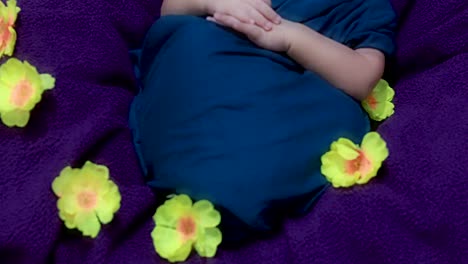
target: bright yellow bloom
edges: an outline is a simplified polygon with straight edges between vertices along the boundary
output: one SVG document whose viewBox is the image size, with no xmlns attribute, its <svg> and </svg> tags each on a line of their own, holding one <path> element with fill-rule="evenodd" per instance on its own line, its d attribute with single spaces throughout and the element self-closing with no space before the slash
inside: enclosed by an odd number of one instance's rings
<svg viewBox="0 0 468 264">
<path fill-rule="evenodd" d="M 394 112 L 394 105 L 392 102 L 395 93 L 394 91 L 385 80 L 381 79 L 371 93 L 366 99 L 362 101 L 362 105 L 369 115 L 372 120 L 381 121 L 391 116 Z"/>
<path fill-rule="evenodd" d="M 51 89 L 55 86 L 55 80 L 50 74 L 39 74 L 34 66 L 30 65 L 27 61 L 22 62 L 15 58 L 11 58 L 7 62 L 0 66 L 0 117 L 3 123 L 10 127 L 16 126 L 23 127 L 29 122 L 30 112 L 41 99 L 43 91 Z"/>
<path fill-rule="evenodd" d="M 57 202 L 57 206 L 59 210 L 59 216 L 64 222 L 66 227 L 70 229 L 76 228 L 81 231 L 83 235 L 95 238 L 99 232 L 102 224 L 106 224 L 112 221 L 114 215 L 120 207 L 121 196 L 116 184 L 109 179 L 109 171 L 107 167 L 87 161 L 81 169 L 72 168 L 68 166 L 62 170 L 59 176 L 53 181 L 52 186 L 53 191 L 59 198 Z"/>
<path fill-rule="evenodd" d="M 361 148 L 348 139 L 341 138 L 331 144 L 331 149 L 321 157 L 322 164 L 321 169 L 322 174 L 331 182 L 334 187 L 348 187 L 357 184 L 366 184 L 371 178 L 375 177 L 384 160 L 388 157 L 389 153 L 385 142 L 377 132 L 369 132 L 362 140 Z"/>
<path fill-rule="evenodd" d="M 212 257 L 216 254 L 217 248 L 222 240 L 222 235 L 220 231 L 217 227 L 222 219 L 219 212 L 215 210 L 211 202 L 204 200 L 199 201 L 192 205 L 192 200 L 186 195 L 175 195 L 158 208 L 153 218 L 155 222 L 155 228 L 151 234 L 156 252 L 162 257 L 172 262 L 183 261 L 187 259 L 193 247 L 201 257 Z"/>
<path fill-rule="evenodd" d="M 14 27 L 18 14 L 21 10 L 17 5 L 16 0 L 8 0 L 6 5 L 0 1 L 0 59 L 4 55 L 12 56 L 16 42 L 17 36 Z"/>
</svg>

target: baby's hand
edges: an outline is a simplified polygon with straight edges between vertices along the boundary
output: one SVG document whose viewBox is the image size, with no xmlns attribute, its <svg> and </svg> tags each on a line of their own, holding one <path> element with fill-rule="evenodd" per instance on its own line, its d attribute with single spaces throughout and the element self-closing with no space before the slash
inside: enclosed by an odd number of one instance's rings
<svg viewBox="0 0 468 264">
<path fill-rule="evenodd" d="M 293 22 L 285 20 L 284 19 L 280 25 L 274 25 L 271 30 L 267 31 L 264 30 L 258 26 L 253 24 L 243 22 L 233 16 L 222 14 L 215 13 L 212 17 L 208 17 L 207 20 L 212 21 L 216 23 L 233 29 L 237 31 L 246 35 L 249 39 L 260 47 L 270 50 L 278 52 L 287 52 L 290 47 L 290 38 L 288 37 L 291 32 L 297 24 Z"/>
<path fill-rule="evenodd" d="M 247 24 L 256 25 L 267 31 L 271 30 L 274 24 L 281 24 L 281 17 L 272 9 L 270 0 L 207 0 L 207 10 L 210 15 L 219 14 L 226 16 L 232 17 L 239 21 Z"/>
</svg>

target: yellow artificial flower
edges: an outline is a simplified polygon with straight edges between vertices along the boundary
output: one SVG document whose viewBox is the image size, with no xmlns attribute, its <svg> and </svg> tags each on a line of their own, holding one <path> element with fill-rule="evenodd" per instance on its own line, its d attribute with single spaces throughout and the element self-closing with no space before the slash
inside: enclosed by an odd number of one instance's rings
<svg viewBox="0 0 468 264">
<path fill-rule="evenodd" d="M 158 208 L 153 218 L 155 222 L 155 227 L 151 234 L 156 252 L 162 257 L 171 262 L 185 261 L 194 247 L 200 256 L 205 257 L 212 257 L 216 254 L 217 248 L 222 240 L 222 235 L 220 231 L 217 227 L 221 221 L 221 217 L 218 211 L 213 207 L 212 203 L 206 200 L 202 200 L 197 202 L 192 205 L 192 200 L 185 194 L 173 196 Z"/>
<path fill-rule="evenodd" d="M 8 0 L 6 5 L 0 1 L 0 59 L 4 55 L 12 56 L 16 42 L 17 36 L 14 27 L 18 14 L 21 10 L 17 5 L 16 0 Z"/>
<path fill-rule="evenodd" d="M 322 174 L 330 181 L 335 188 L 340 187 L 349 187 L 355 184 L 366 184 L 371 178 L 375 177 L 384 160 L 388 157 L 389 153 L 385 142 L 377 132 L 368 132 L 362 140 L 361 148 L 348 139 L 341 138 L 331 144 L 331 149 L 321 157 L 322 164 L 321 169 Z"/>
<path fill-rule="evenodd" d="M 10 127 L 16 126 L 23 127 L 29 122 L 30 112 L 41 99 L 43 91 L 51 89 L 55 86 L 55 78 L 48 74 L 39 74 L 34 66 L 30 65 L 27 61 L 22 62 L 15 58 L 11 58 L 7 62 L 0 66 L 0 117 L 3 123 Z"/>
<path fill-rule="evenodd" d="M 362 105 L 369 115 L 371 119 L 377 121 L 381 121 L 393 115 L 394 111 L 394 105 L 392 102 L 395 93 L 394 91 L 385 80 L 381 79 L 371 93 L 366 99 L 362 101 Z"/>
<path fill-rule="evenodd" d="M 87 161 L 81 169 L 67 167 L 63 169 L 58 177 L 53 181 L 52 186 L 53 191 L 59 198 L 57 202 L 57 206 L 59 210 L 59 216 L 64 222 L 66 227 L 70 229 L 76 228 L 81 231 L 83 235 L 95 238 L 99 232 L 102 224 L 106 224 L 112 221 L 114 215 L 120 207 L 121 196 L 116 184 L 109 179 L 109 171 L 107 167 Z"/>
</svg>

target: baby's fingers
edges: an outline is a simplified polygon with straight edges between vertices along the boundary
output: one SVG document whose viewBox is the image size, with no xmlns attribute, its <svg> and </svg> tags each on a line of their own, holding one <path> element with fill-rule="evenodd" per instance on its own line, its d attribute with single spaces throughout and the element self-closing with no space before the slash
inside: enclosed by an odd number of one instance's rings
<svg viewBox="0 0 468 264">
<path fill-rule="evenodd" d="M 255 24 L 260 27 L 267 31 L 271 30 L 273 26 L 273 24 L 257 10 L 254 8 L 250 8 L 248 11 L 248 13 L 249 17 L 253 19 L 254 23 Z"/>
<path fill-rule="evenodd" d="M 252 24 L 244 23 L 233 16 L 215 13 L 213 18 L 215 22 L 224 26 L 229 27 L 239 32 L 244 34 L 250 38 L 253 39 L 257 39 L 260 34 L 262 34 L 262 29 L 257 26 Z"/>
<path fill-rule="evenodd" d="M 209 16 L 205 18 L 207 19 L 206 20 L 217 23 L 216 19 L 213 18 L 215 17 Z"/>
<path fill-rule="evenodd" d="M 218 14 L 223 14 L 229 16 L 231 16 L 235 18 L 241 22 L 259 26 L 263 28 L 268 31 L 272 29 L 272 24 L 260 13 L 255 8 L 248 4 L 244 3 L 238 5 L 237 8 L 233 9 L 228 12 L 218 12 Z"/>
<path fill-rule="evenodd" d="M 278 25 L 281 21 L 281 17 L 271 8 L 271 3 L 267 0 L 253 0 L 251 3 L 252 6 L 268 20 Z"/>
<path fill-rule="evenodd" d="M 219 13 L 216 13 L 212 16 L 214 17 L 207 17 L 207 20 L 212 21 L 223 26 L 224 26 L 235 29 L 238 25 L 239 24 L 243 23 L 243 22 L 236 18 L 230 15 L 227 15 Z"/>
<path fill-rule="evenodd" d="M 257 22 L 254 17 L 255 15 L 252 14 L 252 10 L 255 11 L 250 5 L 244 3 L 240 3 L 236 8 L 232 8 L 232 9 L 228 11 L 216 12 L 219 16 L 219 14 L 223 14 L 227 16 L 231 16 L 235 18 L 241 22 L 254 24 Z"/>
</svg>

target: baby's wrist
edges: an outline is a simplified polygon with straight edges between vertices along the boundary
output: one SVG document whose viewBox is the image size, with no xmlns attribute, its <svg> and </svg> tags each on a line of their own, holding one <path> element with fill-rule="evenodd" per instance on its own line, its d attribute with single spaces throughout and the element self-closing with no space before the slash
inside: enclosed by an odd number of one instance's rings
<svg viewBox="0 0 468 264">
<path fill-rule="evenodd" d="M 201 12 L 205 15 L 213 15 L 214 11 L 213 4 L 215 1 L 211 0 L 197 0 L 197 5 Z"/>
<path fill-rule="evenodd" d="M 284 29 L 284 33 L 286 44 L 285 42 L 286 48 L 286 52 L 288 55 L 293 48 L 297 34 L 299 34 L 302 29 L 303 25 L 302 24 L 290 21 L 287 21 Z"/>
</svg>

